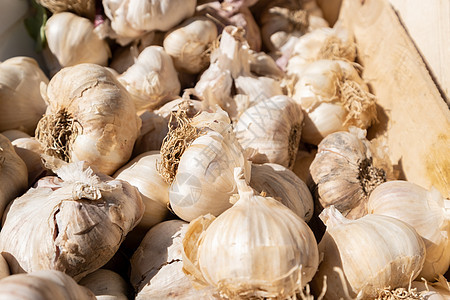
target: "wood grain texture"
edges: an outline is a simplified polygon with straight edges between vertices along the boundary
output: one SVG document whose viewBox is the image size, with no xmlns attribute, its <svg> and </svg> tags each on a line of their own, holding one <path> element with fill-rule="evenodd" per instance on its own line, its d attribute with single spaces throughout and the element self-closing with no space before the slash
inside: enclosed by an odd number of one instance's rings
<svg viewBox="0 0 450 300">
<path fill-rule="evenodd" d="M 387 0 L 343 0 L 339 18 L 354 32 L 358 48 L 358 54 L 359 60 L 364 67 L 363 78 L 368 82 L 377 98 L 379 122 L 369 130 L 368 138 L 374 138 L 385 139 L 391 160 L 394 164 L 401 168 L 405 179 L 427 188 L 434 186 L 446 197 L 450 197 L 450 111 L 432 79 L 421 57 L 391 6 Z"/>
</svg>

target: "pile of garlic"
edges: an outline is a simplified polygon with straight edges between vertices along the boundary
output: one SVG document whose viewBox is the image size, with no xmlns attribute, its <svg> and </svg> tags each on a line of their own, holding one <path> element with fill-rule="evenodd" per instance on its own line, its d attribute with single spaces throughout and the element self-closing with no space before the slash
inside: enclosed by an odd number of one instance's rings
<svg viewBox="0 0 450 300">
<path fill-rule="evenodd" d="M 377 121 L 377 100 L 363 76 L 364 67 L 357 62 L 356 42 L 351 32 L 339 22 L 330 27 L 316 0 L 225 0 L 221 1 L 139 0 L 39 0 L 45 14 L 40 32 L 46 36 L 41 64 L 29 57 L 13 57 L 0 64 L 0 298 L 10 298 L 18 286 L 26 299 L 48 297 L 49 288 L 61 299 L 357 299 L 426 299 L 430 297 L 449 297 L 450 287 L 444 276 L 450 265 L 450 200 L 433 188 L 428 189 L 398 178 L 385 145 L 366 134 Z"/>
</svg>

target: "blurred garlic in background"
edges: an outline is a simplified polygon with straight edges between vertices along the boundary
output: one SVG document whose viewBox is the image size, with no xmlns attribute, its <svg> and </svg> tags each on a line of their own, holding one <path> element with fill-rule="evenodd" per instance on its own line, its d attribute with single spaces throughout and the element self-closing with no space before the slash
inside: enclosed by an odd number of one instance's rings
<svg viewBox="0 0 450 300">
<path fill-rule="evenodd" d="M 86 17 L 93 20 L 96 12 L 96 0 L 35 0 L 40 4 L 49 10 L 51 13 L 56 14 L 62 12 L 71 12 L 81 16 Z"/>
</svg>

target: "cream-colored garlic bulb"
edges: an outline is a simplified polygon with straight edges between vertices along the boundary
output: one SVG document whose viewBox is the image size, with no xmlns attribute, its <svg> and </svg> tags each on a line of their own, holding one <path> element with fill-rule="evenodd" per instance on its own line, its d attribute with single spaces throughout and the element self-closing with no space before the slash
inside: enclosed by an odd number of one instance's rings
<svg viewBox="0 0 450 300">
<path fill-rule="evenodd" d="M 11 142 L 4 136 L 0 133 L 0 216 L 2 216 L 7 205 L 18 196 L 25 192 L 28 187 L 28 176 L 27 167 L 25 163 L 15 151 Z"/>
<path fill-rule="evenodd" d="M 318 60 L 308 64 L 294 87 L 292 98 L 301 105 L 305 113 L 305 122 L 302 133 L 302 141 L 308 143 L 317 145 L 324 137 L 331 133 L 347 129 L 350 126 L 356 126 L 363 129 L 368 128 L 376 119 L 376 102 L 374 96 L 369 92 L 368 87 L 360 77 L 354 67 L 349 63 L 344 61 L 330 60 Z"/>
<path fill-rule="evenodd" d="M 47 106 L 40 93 L 40 86 L 41 82 L 48 84 L 49 80 L 33 58 L 20 56 L 8 59 L 0 63 L 0 132 L 13 129 L 20 130 L 32 135 L 40 118 L 45 112 Z"/>
<path fill-rule="evenodd" d="M 78 284 L 74 279 L 60 271 L 52 270 L 42 270 L 26 274 L 18 274 L 12 275 L 0 280 L 0 299 L 17 300 L 50 299 L 79 300 L 96 300 L 95 295 L 88 289 Z"/>
<path fill-rule="evenodd" d="M 75 66 L 64 68 L 53 77 L 46 90 L 46 98 L 49 104 L 46 113 L 39 122 L 36 132 L 36 137 L 41 143 L 46 154 L 51 155 L 69 162 L 86 161 L 100 171 L 106 174 L 111 174 L 128 161 L 131 155 L 134 143 L 139 133 L 141 121 L 137 115 L 131 97 L 123 87 L 107 69 L 101 66 L 93 64 L 80 64 Z"/>
<path fill-rule="evenodd" d="M 0 253 L 0 280 L 11 275 L 10 272 L 9 267 L 6 260 L 5 260 L 4 256 Z"/>
<path fill-rule="evenodd" d="M 123 45 L 142 35 L 147 32 L 156 30 L 163 31 L 167 31 L 185 19 L 193 15 L 195 10 L 196 0 L 172 0 L 150 1 L 135 1 L 127 0 L 123 1 L 109 0 L 102 1 L 106 16 L 111 20 L 111 26 L 117 35 L 117 41 Z"/>
<path fill-rule="evenodd" d="M 411 182 L 398 180 L 385 182 L 374 189 L 370 195 L 367 205 L 368 213 L 385 215 L 393 217 L 403 221 L 414 227 L 424 240 L 426 248 L 426 256 L 424 266 L 419 276 L 431 282 L 441 275 L 445 274 L 450 265 L 450 200 L 444 199 L 437 189 L 428 190 Z"/>
<path fill-rule="evenodd" d="M 250 180 L 250 164 L 244 156 L 243 150 L 235 136 L 228 116 L 226 112 L 219 108 L 216 112 L 210 113 L 205 111 L 190 120 L 185 117 L 178 118 L 178 127 L 170 131 L 161 150 L 163 161 L 160 172 L 166 180 L 171 183 L 169 194 L 170 205 L 175 214 L 183 220 L 190 221 L 199 216 L 209 213 L 217 216 L 232 205 L 229 201 L 229 197 L 237 191 L 236 183 L 233 179 L 233 171 L 235 167 L 243 167 L 248 181 Z"/>
<path fill-rule="evenodd" d="M 271 163 L 266 163 L 264 164 L 252 164 L 251 175 L 251 179 L 249 185 L 259 193 L 264 193 L 269 197 L 279 200 L 306 222 L 310 220 L 313 214 L 314 205 L 312 196 L 306 184 L 296 175 L 290 170 L 280 165 Z"/>
<path fill-rule="evenodd" d="M 153 109 L 177 97 L 180 91 L 180 84 L 171 57 L 165 52 L 163 47 L 157 46 L 149 46 L 140 53 L 135 63 L 122 74 L 118 78 L 132 96 L 135 103 L 136 110 L 139 111 L 145 109 Z"/>
<path fill-rule="evenodd" d="M 386 181 L 386 171 L 374 164 L 373 153 L 370 142 L 365 137 L 365 131 L 355 128 L 351 128 L 351 132 L 344 131 L 331 134 L 324 138 L 318 147 L 317 153 L 313 161 L 310 166 L 310 171 L 314 193 L 320 204 L 323 208 L 333 205 L 345 216 L 352 219 L 356 219 L 367 214 L 367 203 L 369 195 L 377 186 Z"/>
<path fill-rule="evenodd" d="M 348 299 L 349 297 L 359 299 L 374 299 L 380 289 L 388 288 L 393 289 L 400 287 L 407 287 L 409 282 L 415 279 L 421 270 L 425 259 L 426 250 L 422 239 L 413 227 L 397 219 L 381 215 L 368 215 L 356 220 L 346 219 L 333 205 L 323 211 L 320 216 L 327 227 L 326 232 L 319 244 L 319 251 L 323 257 L 318 270 L 312 281 L 312 287 L 316 294 L 320 294 L 323 288 L 324 275 L 326 278 L 326 293 L 324 299 Z"/>
<path fill-rule="evenodd" d="M 411 288 L 416 290 L 424 299 L 429 300 L 446 300 L 450 299 L 450 285 L 448 281 L 441 275 L 438 282 L 434 283 L 427 283 L 426 281 L 420 280 L 413 281 L 411 284 Z"/>
<path fill-rule="evenodd" d="M 95 0 L 37 0 L 38 3 L 50 10 L 54 14 L 67 11 L 73 12 L 78 15 L 87 17 L 94 20 L 96 9 Z"/>
<path fill-rule="evenodd" d="M 99 269 L 89 274 L 81 279 L 78 284 L 87 288 L 95 294 L 97 300 L 128 300 L 128 283 L 118 274 L 110 270 L 104 269 Z"/>
<path fill-rule="evenodd" d="M 207 68 L 209 64 L 209 54 L 214 41 L 217 39 L 218 34 L 216 26 L 212 21 L 205 17 L 197 17 L 188 19 L 167 34 L 164 40 L 164 50 L 170 55 L 173 60 L 174 65 L 177 70 L 191 74 L 195 74 Z"/>
<path fill-rule="evenodd" d="M 131 264 L 131 270 L 130 281 L 136 292 L 136 300 L 153 299 L 214 299 L 212 296 L 212 289 L 204 289 L 198 290 L 194 288 L 190 280 L 183 272 L 183 259 L 182 255 L 183 249 L 182 243 L 188 224 L 180 220 L 169 220 L 156 225 L 150 229 L 133 255 L 130 260 Z"/>
<path fill-rule="evenodd" d="M 97 35 L 94 31 L 94 25 L 90 20 L 69 12 L 62 12 L 53 15 L 49 18 L 45 26 L 45 32 L 48 46 L 52 54 L 55 55 L 61 67 L 71 66 L 82 63 L 92 63 L 106 66 L 111 55 L 108 43 Z"/>
<path fill-rule="evenodd" d="M 238 140 L 242 146 L 249 154 L 249 160 L 255 163 L 264 163 L 268 162 L 280 164 L 288 168 L 292 169 L 294 165 L 302 131 L 303 113 L 299 105 L 288 96 L 280 95 L 264 99 L 245 110 L 236 123 L 234 131 Z"/>
<path fill-rule="evenodd" d="M 216 218 L 210 215 L 202 216 L 191 222 L 186 233 L 183 243 L 184 254 L 183 261 L 185 272 L 200 284 L 214 286 L 218 291 L 219 295 L 233 299 L 246 299 L 263 298 L 284 299 L 293 296 L 311 280 L 318 267 L 319 259 L 317 244 L 312 231 L 304 221 L 288 208 L 273 198 L 254 195 L 254 190 L 245 183 L 242 169 L 236 167 L 235 178 L 238 186 L 239 198 L 233 206 Z"/>
<path fill-rule="evenodd" d="M 63 165 L 54 171 L 59 175 L 50 178 L 44 177 L 38 181 L 35 188 L 31 188 L 23 195 L 15 199 L 10 206 L 0 236 L 0 251 L 4 253 L 13 274 L 49 269 L 62 271 L 78 280 L 101 267 L 113 257 L 127 234 L 139 223 L 144 211 L 144 206 L 140 195 L 136 188 L 124 181 L 115 179 L 100 173 L 95 173 L 82 162 Z"/>
<path fill-rule="evenodd" d="M 11 142 L 14 147 L 16 152 L 19 156 L 25 163 L 27 167 L 28 175 L 28 181 L 30 187 L 33 184 L 41 177 L 47 173 L 47 168 L 45 167 L 40 154 L 43 154 L 43 150 L 40 143 L 36 138 L 32 137 L 25 138 L 18 138 Z"/>
</svg>

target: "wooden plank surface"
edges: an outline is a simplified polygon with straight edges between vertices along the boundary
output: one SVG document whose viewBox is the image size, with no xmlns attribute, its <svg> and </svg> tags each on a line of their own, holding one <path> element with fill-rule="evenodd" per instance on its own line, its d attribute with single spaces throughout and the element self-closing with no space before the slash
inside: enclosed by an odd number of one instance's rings
<svg viewBox="0 0 450 300">
<path fill-rule="evenodd" d="M 434 186 L 446 197 L 450 197 L 450 112 L 429 74 L 425 65 L 410 38 L 402 26 L 397 16 L 387 0 L 343 0 L 340 17 L 349 28 L 354 32 L 358 46 L 358 57 L 364 68 L 363 78 L 367 80 L 378 100 L 379 123 L 371 128 L 368 138 L 381 137 L 385 139 L 389 150 L 391 161 L 401 169 L 405 179 L 427 188 Z"/>
</svg>

